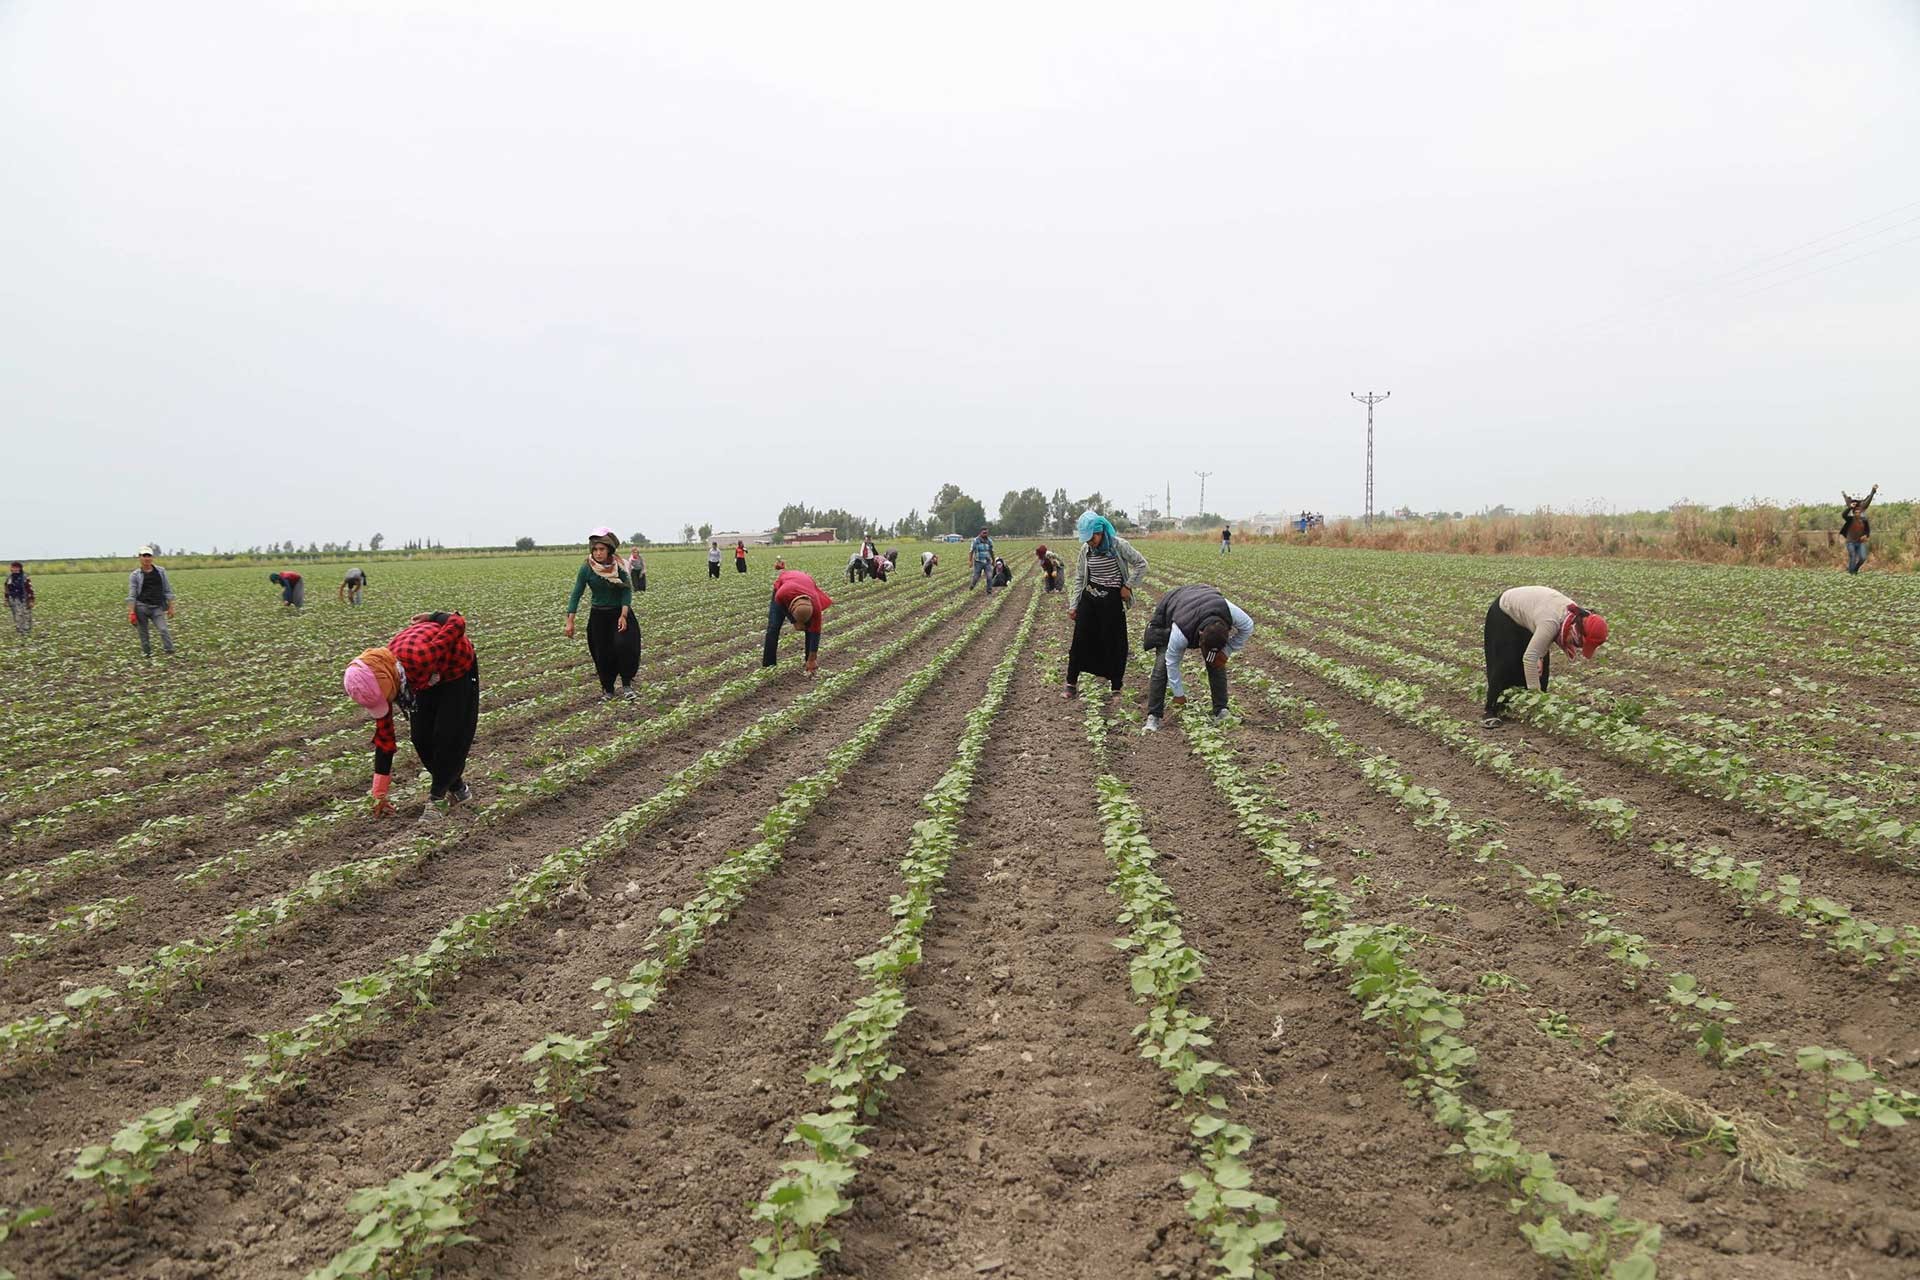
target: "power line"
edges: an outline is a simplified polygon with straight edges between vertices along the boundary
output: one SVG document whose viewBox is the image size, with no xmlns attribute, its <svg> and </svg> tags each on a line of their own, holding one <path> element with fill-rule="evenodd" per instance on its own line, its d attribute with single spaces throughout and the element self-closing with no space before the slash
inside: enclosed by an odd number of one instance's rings
<svg viewBox="0 0 1920 1280">
<path fill-rule="evenodd" d="M 1797 244 L 1791 248 L 1764 255 L 1737 268 L 1665 292 L 1644 303 L 1614 310 L 1562 328 L 1556 332 L 1569 334 L 1633 317 L 1679 298 L 1761 277 L 1798 266 L 1830 253 L 1841 251 L 1920 220 L 1918 215 L 1840 243 L 1797 257 L 1803 250 L 1871 224 L 1920 207 L 1919 200 L 1883 212 Z"/>
<path fill-rule="evenodd" d="M 1733 300 L 1754 296 L 1808 277 L 1841 267 L 1898 246 L 1920 240 L 1920 233 L 1912 235 L 1874 248 L 1848 258 L 1821 266 L 1812 270 L 1777 280 L 1751 291 L 1735 295 Z"/>
<path fill-rule="evenodd" d="M 1196 514 L 1204 516 L 1206 512 L 1204 497 L 1204 489 L 1206 478 L 1214 472 L 1197 470 L 1193 473 L 1200 479 L 1199 508 Z"/>
</svg>

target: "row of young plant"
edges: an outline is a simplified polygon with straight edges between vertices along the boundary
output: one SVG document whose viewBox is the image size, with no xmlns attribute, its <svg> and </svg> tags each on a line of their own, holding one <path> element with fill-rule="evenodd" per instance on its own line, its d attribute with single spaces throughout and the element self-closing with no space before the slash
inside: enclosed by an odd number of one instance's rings
<svg viewBox="0 0 1920 1280">
<path fill-rule="evenodd" d="M 1726 684 L 1726 672 L 1689 659 L 1689 652 L 1647 641 L 1636 625 L 1631 637 L 1608 645 L 1606 662 L 1582 668 L 1579 690 L 1589 704 L 1640 721 L 1658 717 L 1672 733 L 1790 760 L 1789 773 L 1813 765 L 1830 785 L 1845 785 L 1893 803 L 1912 803 L 1917 772 L 1912 766 L 1883 758 L 1890 735 L 1882 713 L 1844 689 L 1789 672 L 1754 695 L 1698 686 L 1703 679 L 1713 685 Z M 1337 604 L 1323 600 L 1299 604 L 1299 611 L 1326 625 L 1343 625 L 1370 639 L 1392 638 L 1406 651 L 1473 668 L 1480 656 L 1461 634 L 1385 635 L 1378 607 L 1350 599 Z M 1714 706 L 1743 713 L 1743 719 L 1704 710 L 1710 697 Z M 1679 685 L 1689 695 L 1684 701 L 1662 691 Z M 1820 699 L 1812 708 L 1792 705 L 1805 696 Z M 1637 682 L 1637 688 L 1620 692 L 1619 679 Z M 1650 657 L 1660 664 L 1653 670 L 1638 670 Z"/>
<path fill-rule="evenodd" d="M 238 942 L 251 943 L 261 939 L 261 917 L 277 926 L 320 907 L 389 883 L 418 860 L 388 853 L 369 869 L 361 858 L 311 873 L 299 888 L 244 916 L 247 926 Z M 339 821 L 366 815 L 366 799 L 358 796 L 336 802 L 262 834 L 253 842 L 203 862 L 174 878 L 198 890 L 249 869 L 267 853 L 283 857 L 302 847 L 332 839 Z M 58 944 L 73 943 L 119 923 L 137 906 L 137 897 L 127 897 L 63 908 L 44 932 L 12 934 L 13 951 L 0 959 L 0 972 L 14 963 L 52 954 Z M 509 806 L 490 816 L 497 821 L 516 809 L 566 789 L 579 766 L 570 747 L 567 754 L 546 759 L 542 771 L 518 784 L 508 780 L 504 770 L 495 772 Z M 571 697 L 565 690 L 539 701 L 481 714 L 481 729 L 496 733 L 538 718 L 544 703 Z M 178 942 L 160 951 L 178 962 L 160 969 L 175 990 L 181 980 L 195 981 L 183 962 L 191 960 L 196 970 L 223 947 L 207 953 Z M 597 704 L 535 732 L 534 742 L 559 741 L 600 717 L 604 708 Z M 734 657 L 680 674 L 659 687 L 662 694 L 700 684 L 718 672 L 748 665 Z M 836 634 L 843 642 L 856 642 L 876 628 L 894 622 L 905 610 L 887 610 L 885 616 Z M 402 782 L 393 795 L 400 804 L 425 795 L 424 775 Z M 145 857 L 191 835 L 192 827 L 178 827 L 162 842 L 139 849 Z M 113 1008 L 94 999 L 99 990 L 89 988 L 81 1006 L 105 1016 Z M 445 848 L 447 839 L 464 838 L 465 827 L 445 834 L 427 852 Z M 122 965 L 119 972 L 128 983 L 140 981 L 141 969 Z M 166 995 L 164 990 L 148 990 L 142 1005 L 150 1006 Z M 5 1059 L 6 1030 L 0 1027 L 0 1062 Z M 363 771 L 366 757 L 356 752 L 352 762 Z M 488 755 L 475 760 L 475 774 L 486 767 Z M 625 752 L 620 739 L 601 745 Z"/>
<path fill-rule="evenodd" d="M 1662 1228 L 1622 1212 L 1617 1194 L 1587 1196 L 1562 1179 L 1552 1156 L 1517 1139 L 1511 1111 L 1482 1109 L 1469 1098 L 1478 1051 L 1459 1034 L 1466 1023 L 1461 998 L 1436 987 L 1418 967 L 1413 951 L 1420 935 L 1405 925 L 1357 920 L 1356 904 L 1295 837 L 1274 803 L 1239 765 L 1223 728 L 1200 716 L 1182 716 L 1179 724 L 1216 788 L 1234 812 L 1239 827 L 1302 910 L 1301 921 L 1309 936 L 1306 946 L 1350 975 L 1349 992 L 1363 1003 L 1362 1016 L 1395 1032 L 1395 1054 L 1406 1068 L 1409 1093 L 1425 1100 L 1435 1120 L 1458 1139 L 1448 1152 L 1463 1158 L 1479 1181 L 1500 1183 L 1512 1192 L 1508 1207 L 1525 1219 L 1519 1229 L 1537 1254 L 1587 1276 L 1621 1280 L 1644 1280 L 1655 1275 Z"/>
<path fill-rule="evenodd" d="M 1581 734 L 1590 723 L 1619 727 L 1607 741 L 1609 751 L 1633 763 L 1676 778 L 1702 794 L 1731 801 L 1869 853 L 1912 865 L 1920 845 L 1920 823 L 1902 822 L 1888 808 L 1914 804 L 1914 770 L 1867 755 L 1880 740 L 1870 737 L 1847 755 L 1810 740 L 1808 732 L 1788 729 L 1792 716 L 1774 699 L 1763 700 L 1755 721 L 1736 721 L 1685 707 L 1659 694 L 1620 695 L 1607 690 L 1602 680 L 1583 670 L 1577 689 L 1564 683 L 1535 720 L 1544 727 Z M 1451 657 L 1444 660 L 1424 656 L 1401 644 L 1387 644 L 1363 632 L 1379 628 L 1371 619 L 1358 618 L 1344 627 L 1322 629 L 1331 642 L 1396 663 L 1476 697 L 1484 695 L 1484 682 L 1475 676 L 1479 655 L 1459 645 L 1444 645 Z M 1720 743 L 1751 744 L 1757 739 L 1776 752 L 1814 757 L 1823 772 L 1818 782 L 1795 771 L 1765 768 L 1749 754 Z M 1683 732 L 1669 731 L 1644 722 L 1652 706 L 1666 707 Z M 1879 799 L 1877 804 L 1834 791 L 1844 785 Z M 1710 742 L 1695 741 L 1687 734 L 1703 732 Z M 1859 768 L 1842 767 L 1841 761 L 1862 762 Z M 1821 720 L 1840 715 L 1830 707 Z M 1524 696 L 1514 704 L 1524 711 Z"/>
<path fill-rule="evenodd" d="M 602 1018 L 598 1027 L 584 1036 L 552 1031 L 526 1049 L 519 1060 L 536 1068 L 532 1096 L 488 1112 L 460 1135 L 448 1155 L 428 1166 L 356 1192 L 346 1208 L 356 1219 L 349 1242 L 307 1280 L 335 1280 L 350 1276 L 429 1274 L 441 1251 L 472 1239 L 467 1233 L 490 1196 L 511 1181 L 540 1142 L 594 1090 L 614 1056 L 630 1038 L 638 1018 L 656 1006 L 666 987 L 718 927 L 731 919 L 753 890 L 776 871 L 792 838 L 900 718 L 996 617 L 1006 596 L 988 604 L 957 637 L 872 711 L 858 730 L 828 753 L 822 768 L 789 784 L 760 825 L 760 839 L 748 849 L 733 851 L 703 874 L 701 891 L 680 907 L 664 910 L 643 947 L 646 956 L 620 978 L 600 978 L 593 985 Z M 855 682 L 859 673 L 851 671 L 828 682 Z"/>
<path fill-rule="evenodd" d="M 1700 1058 L 1722 1067 L 1738 1063 L 1755 1068 L 1770 1089 L 1778 1080 L 1770 1061 L 1788 1056 L 1775 1040 L 1742 1040 L 1731 1030 L 1742 1022 L 1735 1003 L 1704 988 L 1696 974 L 1658 964 L 1644 936 L 1625 927 L 1611 911 L 1608 895 L 1593 887 L 1569 885 L 1557 872 L 1536 872 L 1511 855 L 1494 819 L 1465 817 L 1455 802 L 1431 787 L 1419 784 L 1390 756 L 1353 741 L 1311 700 L 1283 692 L 1263 672 L 1251 671 L 1242 677 L 1280 711 L 1294 718 L 1336 758 L 1352 766 L 1376 789 L 1394 799 L 1413 816 L 1414 826 L 1440 831 L 1450 851 L 1501 874 L 1487 886 L 1524 899 L 1549 917 L 1557 929 L 1566 917 L 1583 925 L 1579 944 L 1604 956 L 1620 969 L 1624 986 L 1643 992 L 1657 1014 L 1689 1035 Z M 1826 1127 L 1843 1145 L 1858 1145 L 1858 1136 L 1870 1127 L 1899 1128 L 1920 1117 L 1920 1094 L 1886 1087 L 1885 1077 L 1862 1064 L 1851 1051 L 1824 1046 L 1799 1046 L 1793 1055 L 1796 1066 L 1815 1075 L 1824 1098 Z M 1731 1126 L 1722 1134 L 1725 1144 L 1738 1144 L 1739 1130 Z"/>
<path fill-rule="evenodd" d="M 120 768 L 91 771 L 89 792 L 59 807 L 12 817 L 10 842 L 39 841 L 71 825 L 78 818 L 170 806 L 180 798 L 221 800 L 221 816 L 232 821 L 284 806 L 315 786 L 324 787 L 363 756 L 365 721 L 334 714 L 300 742 L 255 755 L 258 763 L 237 771 L 229 766 L 166 778 L 131 788 L 125 781 L 150 771 L 151 765 L 122 760 Z M 535 669 L 532 674 L 487 681 L 485 699 L 501 710 L 531 699 L 550 707 L 579 686 L 583 665 L 575 654 L 566 654 L 560 664 Z M 725 619 L 706 629 L 689 626 L 701 615 L 697 600 L 658 623 L 675 636 L 673 661 L 678 664 L 715 643 L 727 644 L 735 655 L 744 651 L 736 619 Z M 534 653 L 548 646 L 541 645 L 501 651 L 498 643 L 487 645 L 483 656 L 490 672 L 512 673 L 526 670 Z M 249 737 L 190 748 L 174 754 L 171 761 L 212 753 L 221 758 L 243 750 L 267 735 L 261 731 Z M 239 794 L 230 794 L 235 781 L 259 781 Z M 299 722 L 312 726 L 310 715 Z"/>
<path fill-rule="evenodd" d="M 177 814 L 147 821 L 140 828 L 101 848 L 76 850 L 43 863 L 17 868 L 0 878 L 0 902 L 35 897 L 76 878 L 184 847 L 199 834 L 207 815 Z M 364 797 L 355 796 L 294 817 L 250 844 L 202 862 L 184 876 L 189 884 L 205 885 L 252 866 L 263 853 L 279 854 L 301 845 L 330 838 L 336 823 L 367 813 Z M 538 721 L 573 698 L 572 689 L 562 689 L 535 700 L 482 712 L 473 772 L 478 775 L 492 764 L 491 737 Z M 728 671 L 755 671 L 760 655 L 743 651 L 679 674 L 647 690 L 655 698 L 665 697 Z M 836 640 L 854 640 L 906 615 L 913 606 L 888 606 L 871 618 L 861 610 L 857 626 L 836 631 Z M 329 778 L 365 769 L 367 757 L 364 741 L 366 727 L 364 719 L 355 733 L 362 744 L 325 768 Z M 397 782 L 395 801 L 405 801 L 424 793 L 425 784 L 417 777 Z M 581 721 L 569 719 L 567 732 Z"/>
<path fill-rule="evenodd" d="M 1036 590 L 1007 652 L 989 676 L 984 697 L 968 714 L 953 763 L 921 800 L 927 816 L 914 824 L 900 868 L 905 888 L 889 902 L 895 923 L 876 949 L 855 962 L 871 987 L 826 1034 L 827 1057 L 807 1071 L 807 1083 L 826 1086 L 825 1107 L 795 1118 L 782 1142 L 809 1152 L 807 1158 L 787 1161 L 751 1213 L 767 1232 L 752 1241 L 752 1263 L 740 1271 L 742 1280 L 789 1280 L 819 1274 L 825 1255 L 839 1251 L 829 1224 L 853 1207 L 845 1192 L 868 1150 L 859 1139 L 904 1068 L 890 1057 L 891 1041 L 910 1010 L 906 989 L 907 976 L 921 962 L 923 937 L 960 840 L 959 829 L 993 722 L 1001 710 L 1032 631 L 1042 595 Z"/>
<path fill-rule="evenodd" d="M 1174 894 L 1152 865 L 1158 857 L 1146 834 L 1144 817 L 1125 783 L 1111 772 L 1107 748 L 1108 720 L 1097 698 L 1084 702 L 1083 719 L 1096 767 L 1096 807 L 1102 826 L 1102 846 L 1114 873 L 1107 889 L 1121 901 L 1118 920 L 1128 931 L 1114 945 L 1129 953 L 1130 990 L 1147 1015 L 1132 1031 L 1142 1055 L 1165 1071 L 1175 1094 L 1173 1109 L 1185 1123 L 1201 1165 L 1181 1176 L 1188 1214 L 1212 1251 L 1211 1264 L 1226 1276 L 1271 1280 L 1270 1264 L 1289 1260 L 1283 1246 L 1287 1228 L 1276 1200 L 1254 1188 L 1252 1173 L 1243 1158 L 1256 1139 L 1251 1129 L 1228 1118 L 1229 1103 L 1220 1088 L 1235 1073 L 1210 1055 L 1212 1019 L 1194 1012 L 1186 1002 L 1187 991 L 1204 978 L 1205 957 L 1184 938 Z"/>
<path fill-rule="evenodd" d="M 689 798 L 770 741 L 828 705 L 945 622 L 969 602 L 962 597 L 929 614 L 895 640 L 876 647 L 844 671 L 821 680 L 676 773 L 651 796 L 616 816 L 588 841 L 547 855 L 491 906 L 462 915 L 443 927 L 421 952 L 398 955 L 374 971 L 338 985 L 339 998 L 294 1027 L 255 1035 L 264 1050 L 244 1057 L 242 1074 L 209 1078 L 200 1094 L 154 1109 L 128 1122 L 109 1142 L 83 1149 L 70 1172 L 76 1180 L 97 1185 L 118 1200 L 150 1180 L 159 1164 L 176 1155 L 190 1155 L 206 1141 L 225 1142 L 239 1113 L 270 1103 L 302 1083 L 313 1065 L 340 1052 L 398 1008 L 428 1008 L 436 991 L 456 979 L 466 963 L 499 947 L 511 930 L 545 907 L 552 897 L 685 804 Z M 200 1108 L 208 1095 L 214 1096 L 213 1124 L 203 1119 Z M 602 772 L 609 760 L 601 754 L 579 776 Z M 768 674 L 760 672 L 733 683 L 744 687 Z"/>
<path fill-rule="evenodd" d="M 458 825 L 430 833 L 404 837 L 396 848 L 315 871 L 296 888 L 262 904 L 230 912 L 216 930 L 202 937 L 163 944 L 142 964 L 119 967 L 119 984 L 99 983 L 66 993 L 57 1009 L 25 1015 L 0 1025 L 0 1064 L 40 1058 L 105 1025 L 124 1010 L 150 1015 L 183 986 L 197 987 L 209 963 L 258 942 L 292 920 L 388 884 L 426 858 L 467 838 L 472 832 L 506 820 L 660 740 L 700 722 L 776 678 L 780 668 L 755 668 L 696 701 L 692 699 L 602 744 L 577 749 L 525 782 L 502 784 L 496 794 Z M 957 598 L 929 616 L 911 635 L 965 607 L 965 598 Z M 800 700 L 812 705 L 822 685 L 764 718 L 788 714 Z M 897 653 L 899 641 L 875 653 Z"/>
<path fill-rule="evenodd" d="M 1656 840 L 1647 847 L 1658 859 L 1733 896 L 1745 912 L 1765 910 L 1794 921 L 1808 938 L 1815 939 L 1834 954 L 1864 966 L 1884 966 L 1889 979 L 1905 978 L 1920 970 L 1920 926 L 1875 922 L 1833 897 L 1810 891 L 1802 876 L 1769 872 L 1761 859 L 1738 860 L 1715 845 L 1695 853 L 1682 843 Z M 1590 798 L 1579 781 L 1561 769 L 1529 768 L 1514 763 L 1509 753 L 1474 734 L 1464 723 L 1426 702 L 1422 689 L 1269 637 L 1261 637 L 1262 647 L 1349 695 L 1431 735 L 1489 771 L 1589 820 L 1596 829 L 1616 840 L 1628 840 L 1636 812 L 1615 797 Z"/>
<path fill-rule="evenodd" d="M 1853 795 L 1838 795 L 1825 783 L 1800 774 L 1763 768 L 1748 755 L 1722 747 L 1708 746 L 1638 722 L 1643 708 L 1627 699 L 1610 711 L 1568 686 L 1553 694 L 1520 693 L 1509 700 L 1509 712 L 1635 765 L 1670 777 L 1700 794 L 1737 803 L 1753 811 L 1910 869 L 1920 868 L 1920 821 L 1905 822 Z M 1401 647 L 1357 635 L 1352 627 L 1323 627 L 1318 633 L 1331 643 L 1385 661 L 1475 699 L 1484 695 L 1484 685 L 1470 665 L 1420 657 Z M 1244 575 L 1239 579 L 1255 590 L 1271 588 Z"/>
</svg>

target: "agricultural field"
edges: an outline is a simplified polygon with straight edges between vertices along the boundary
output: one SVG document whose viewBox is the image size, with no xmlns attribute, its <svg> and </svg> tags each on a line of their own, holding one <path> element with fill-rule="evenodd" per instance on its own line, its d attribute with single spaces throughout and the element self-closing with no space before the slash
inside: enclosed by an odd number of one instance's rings
<svg viewBox="0 0 1920 1280">
<path fill-rule="evenodd" d="M 1173 584 L 1214 581 L 1260 625 L 1230 669 L 1235 713 L 1141 734 L 1148 667 L 1136 652 L 1124 695 L 1061 700 L 1069 622 L 1016 543 L 1010 590 L 968 593 L 957 547 L 936 575 L 847 585 L 844 546 L 785 551 L 833 594 L 816 680 L 789 634 L 776 669 L 758 665 L 773 551 L 712 583 L 698 551 L 650 554 L 639 704 L 599 703 L 583 642 L 560 634 L 574 558 L 376 560 L 366 606 L 345 608 L 316 568 L 304 614 L 287 613 L 261 570 L 179 570 L 178 655 L 144 660 L 124 618 L 124 573 L 40 575 L 38 629 L 0 672 L 0 1277 L 876 1277 L 1810 1277 L 1920 1275 L 1920 604 L 1902 577 L 1698 566 L 1143 542 L 1153 567 L 1131 625 Z M 425 791 L 409 746 L 395 758 L 400 821 L 368 814 L 369 727 L 340 692 L 340 667 L 420 610 L 466 613 L 483 683 L 471 803 L 444 827 L 408 822 Z M 1478 722 L 1479 623 L 1499 588 L 1537 580 L 1560 586 L 1611 619 L 1610 642 L 1489 731 Z"/>
</svg>

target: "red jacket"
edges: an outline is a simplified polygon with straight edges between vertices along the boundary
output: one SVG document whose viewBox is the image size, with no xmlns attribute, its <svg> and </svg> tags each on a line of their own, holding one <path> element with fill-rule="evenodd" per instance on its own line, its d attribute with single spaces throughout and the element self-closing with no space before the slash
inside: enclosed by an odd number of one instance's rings
<svg viewBox="0 0 1920 1280">
<path fill-rule="evenodd" d="M 395 636 L 388 647 L 404 672 L 408 694 L 415 697 L 434 685 L 461 679 L 473 669 L 476 653 L 465 633 L 465 618 L 453 612 L 441 623 L 429 619 L 411 624 Z M 390 753 L 398 749 L 392 710 L 376 723 L 373 745 L 376 750 Z"/>
<path fill-rule="evenodd" d="M 809 574 L 795 570 L 784 570 L 775 577 L 774 600 L 784 610 L 789 610 L 793 601 L 803 595 L 811 599 L 814 605 L 814 612 L 805 629 L 808 633 L 820 633 L 824 612 L 832 605 L 832 601 Z"/>
</svg>

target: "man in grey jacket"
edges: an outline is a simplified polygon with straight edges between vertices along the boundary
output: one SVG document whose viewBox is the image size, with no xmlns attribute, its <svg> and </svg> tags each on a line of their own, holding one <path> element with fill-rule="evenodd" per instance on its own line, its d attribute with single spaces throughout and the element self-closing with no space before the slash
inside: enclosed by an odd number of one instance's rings
<svg viewBox="0 0 1920 1280">
<path fill-rule="evenodd" d="M 143 546 L 139 553 L 139 567 L 130 574 L 128 602 L 130 623 L 137 627 L 143 654 L 150 658 L 152 654 L 149 626 L 157 627 L 165 653 L 172 656 L 174 649 L 169 623 L 174 614 L 174 594 L 166 571 L 154 562 L 152 546 Z"/>
</svg>

